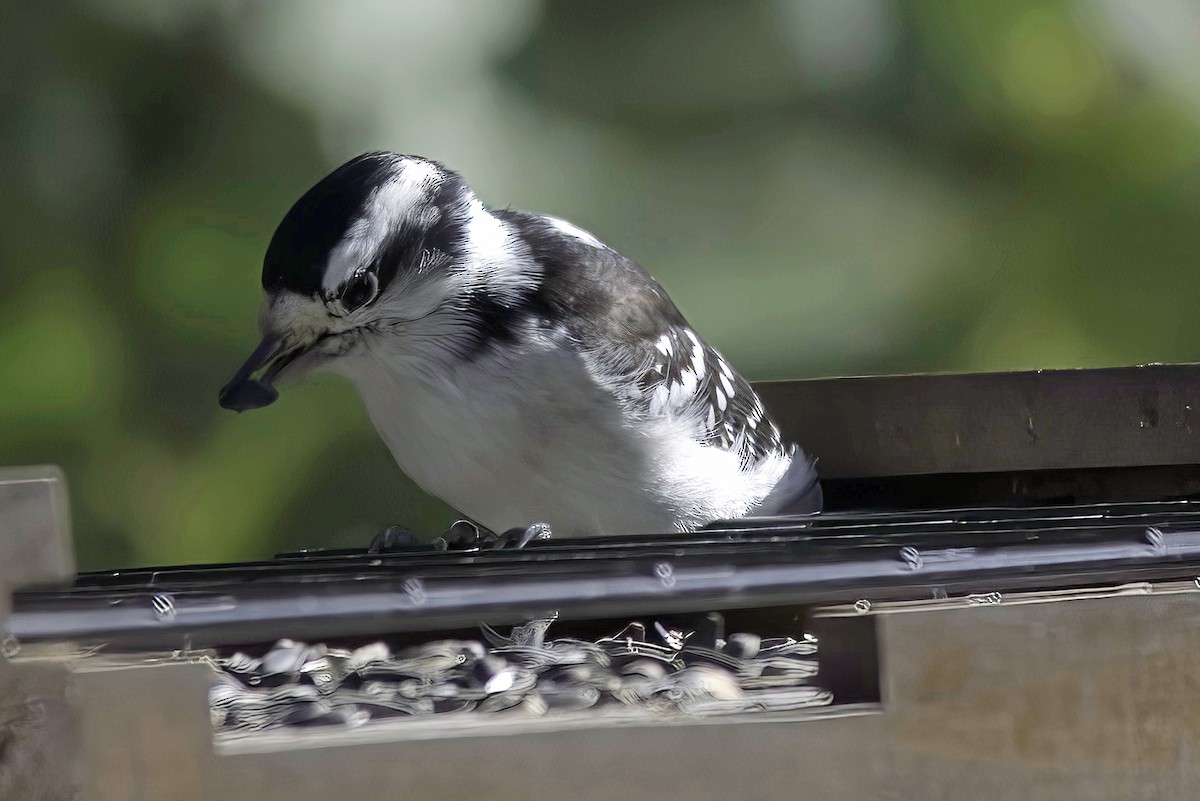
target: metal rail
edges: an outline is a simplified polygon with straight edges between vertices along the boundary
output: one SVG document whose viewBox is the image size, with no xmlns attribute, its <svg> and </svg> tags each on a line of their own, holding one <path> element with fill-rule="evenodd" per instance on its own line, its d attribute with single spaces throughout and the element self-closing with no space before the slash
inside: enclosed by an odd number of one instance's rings
<svg viewBox="0 0 1200 801">
<path fill-rule="evenodd" d="M 110 649 L 208 647 L 289 637 L 306 639 L 471 627 L 481 621 L 512 624 L 556 610 L 565 618 L 586 619 L 788 605 L 917 600 L 954 596 L 1200 576 L 1200 503 L 1177 502 L 1016 510 L 986 509 L 753 520 L 680 538 L 667 535 L 550 542 L 520 550 L 408 551 L 378 555 L 342 551 L 290 554 L 272 561 L 237 565 L 169 567 L 85 574 L 70 588 L 17 593 L 4 631 L 18 643 L 61 642 L 104 644 Z"/>
</svg>

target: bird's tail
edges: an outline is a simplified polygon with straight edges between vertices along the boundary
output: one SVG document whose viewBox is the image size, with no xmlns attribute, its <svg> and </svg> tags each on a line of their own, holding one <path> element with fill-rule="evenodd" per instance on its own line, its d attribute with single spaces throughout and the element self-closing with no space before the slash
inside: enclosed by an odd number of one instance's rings
<svg viewBox="0 0 1200 801">
<path fill-rule="evenodd" d="M 821 511 L 823 507 L 823 493 L 815 467 L 816 460 L 797 448 L 793 456 L 790 466 L 753 514 L 761 516 L 807 514 Z"/>
</svg>

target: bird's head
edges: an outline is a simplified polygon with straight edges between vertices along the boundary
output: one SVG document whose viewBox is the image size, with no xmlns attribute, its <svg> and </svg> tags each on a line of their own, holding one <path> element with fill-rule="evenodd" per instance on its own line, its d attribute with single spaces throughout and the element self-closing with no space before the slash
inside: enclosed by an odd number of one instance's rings
<svg viewBox="0 0 1200 801">
<path fill-rule="evenodd" d="M 508 229 L 486 209 L 457 174 L 430 160 L 391 153 L 369 153 L 347 162 L 317 183 L 292 206 L 272 237 L 265 256 L 262 277 L 264 295 L 259 320 L 263 340 L 220 394 L 221 406 L 238 411 L 266 406 L 277 398 L 276 384 L 320 367 L 352 369 L 352 365 L 385 342 L 394 361 L 429 359 L 453 351 L 473 329 L 474 311 L 482 303 L 514 303 L 529 283 L 531 264 Z"/>
</svg>

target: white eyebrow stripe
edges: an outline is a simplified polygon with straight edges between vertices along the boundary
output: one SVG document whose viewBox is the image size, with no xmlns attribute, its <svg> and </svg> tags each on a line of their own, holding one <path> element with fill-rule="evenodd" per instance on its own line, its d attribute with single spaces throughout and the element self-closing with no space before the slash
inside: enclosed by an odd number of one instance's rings
<svg viewBox="0 0 1200 801">
<path fill-rule="evenodd" d="M 332 293 L 358 268 L 375 260 L 392 232 L 421 209 L 428 208 L 430 196 L 444 180 L 444 176 L 436 166 L 423 160 L 404 159 L 397 163 L 395 176 L 376 189 L 365 204 L 362 215 L 349 227 L 342 240 L 331 252 L 322 277 L 322 288 L 326 294 Z"/>
</svg>

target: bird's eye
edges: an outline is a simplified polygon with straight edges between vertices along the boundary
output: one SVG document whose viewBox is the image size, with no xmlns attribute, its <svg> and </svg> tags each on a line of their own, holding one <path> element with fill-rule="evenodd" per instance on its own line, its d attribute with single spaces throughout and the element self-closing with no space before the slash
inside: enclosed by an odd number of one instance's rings
<svg viewBox="0 0 1200 801">
<path fill-rule="evenodd" d="M 354 273 L 343 286 L 339 298 L 339 304 L 345 313 L 350 313 L 373 301 L 379 293 L 378 279 L 374 272 L 367 270 L 362 270 Z"/>
</svg>

